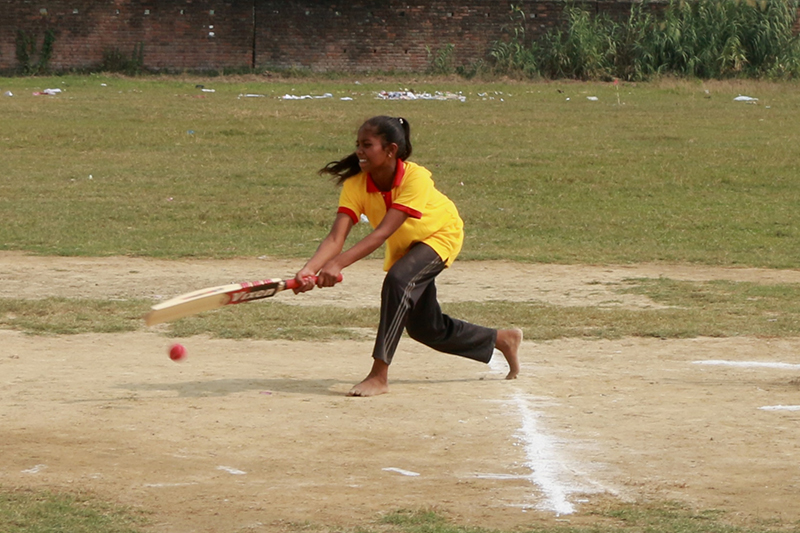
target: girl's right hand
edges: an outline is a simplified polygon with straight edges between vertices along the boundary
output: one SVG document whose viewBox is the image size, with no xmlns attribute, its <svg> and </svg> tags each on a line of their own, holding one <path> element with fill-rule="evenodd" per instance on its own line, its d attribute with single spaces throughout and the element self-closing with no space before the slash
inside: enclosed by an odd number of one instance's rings
<svg viewBox="0 0 800 533">
<path fill-rule="evenodd" d="M 317 275 L 318 276 L 316 284 L 319 287 L 332 287 L 342 279 L 341 268 L 332 261 L 327 263 L 320 270 Z"/>
</svg>

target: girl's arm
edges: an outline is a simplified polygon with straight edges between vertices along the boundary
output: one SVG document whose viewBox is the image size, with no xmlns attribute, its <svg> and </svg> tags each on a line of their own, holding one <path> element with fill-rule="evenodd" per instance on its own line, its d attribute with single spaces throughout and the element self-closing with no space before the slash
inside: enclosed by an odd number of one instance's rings
<svg viewBox="0 0 800 533">
<path fill-rule="evenodd" d="M 318 275 L 317 285 L 321 287 L 329 287 L 335 284 L 342 269 L 367 256 L 380 247 L 407 219 L 408 215 L 400 210 L 390 208 L 379 225 L 374 230 L 353 246 L 343 253 L 332 256 L 321 266 Z M 352 222 L 347 215 L 338 215 L 345 216 L 352 227 Z M 342 240 L 339 250 L 343 244 Z"/>
<path fill-rule="evenodd" d="M 295 279 L 302 285 L 293 292 L 304 292 L 310 290 L 315 286 L 311 283 L 306 281 L 307 278 L 316 274 L 325 263 L 340 254 L 349 233 L 354 223 L 347 214 L 338 213 L 336 217 L 329 233 L 320 244 L 316 252 L 300 271 L 297 272 Z"/>
</svg>

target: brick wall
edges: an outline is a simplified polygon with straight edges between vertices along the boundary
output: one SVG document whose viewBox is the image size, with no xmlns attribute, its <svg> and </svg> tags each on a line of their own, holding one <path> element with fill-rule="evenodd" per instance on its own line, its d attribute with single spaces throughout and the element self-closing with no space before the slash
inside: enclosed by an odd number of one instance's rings
<svg viewBox="0 0 800 533">
<path fill-rule="evenodd" d="M 0 0 L 0 70 L 17 66 L 15 41 L 18 29 L 36 37 L 40 49 L 46 30 L 54 30 L 56 39 L 50 64 L 52 69 L 91 68 L 101 63 L 104 51 L 116 49 L 130 56 L 138 45 L 142 45 L 145 67 L 153 69 L 219 69 L 225 67 L 249 67 L 253 60 L 253 2 L 206 0 Z"/>
<path fill-rule="evenodd" d="M 322 70 L 382 70 L 415 71 L 424 70 L 430 63 L 429 54 L 435 54 L 452 43 L 454 64 L 466 63 L 484 57 L 491 42 L 502 37 L 503 26 L 509 23 L 510 3 L 506 0 L 473 0 L 469 2 L 454 0 L 419 0 L 413 3 L 375 0 L 355 0 L 332 2 L 288 1 L 259 1 L 257 11 L 256 57 L 259 65 L 297 66 Z M 563 6 L 562 2 L 528 1 L 534 8 L 531 13 L 544 23 L 555 22 Z"/>
<path fill-rule="evenodd" d="M 0 0 L 0 71 L 17 68 L 15 38 L 20 30 L 35 38 L 40 49 L 46 31 L 52 30 L 56 37 L 50 68 L 58 70 L 95 68 L 102 62 L 104 51 L 115 50 L 131 56 L 136 46 L 142 46 L 144 67 L 154 70 L 221 70 L 227 68 L 276 68 L 299 67 L 322 71 L 421 71 L 429 66 L 431 56 L 453 44 L 452 60 L 455 65 L 467 64 L 485 57 L 491 43 L 503 36 L 503 27 L 510 22 L 511 4 L 520 5 L 527 16 L 527 35 L 534 37 L 559 24 L 564 3 L 560 0 L 337 0 Z M 582 0 L 579 4 L 593 11 L 622 17 L 629 12 L 632 0 Z"/>
</svg>

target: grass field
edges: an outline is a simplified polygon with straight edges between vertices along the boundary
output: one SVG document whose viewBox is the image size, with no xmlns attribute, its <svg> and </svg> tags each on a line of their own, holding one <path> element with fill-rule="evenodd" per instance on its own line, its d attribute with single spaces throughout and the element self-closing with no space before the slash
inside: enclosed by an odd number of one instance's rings
<svg viewBox="0 0 800 533">
<path fill-rule="evenodd" d="M 170 259 L 255 257 L 304 258 L 312 254 L 334 216 L 338 190 L 315 170 L 351 151 L 359 123 L 376 113 L 404 116 L 411 122 L 415 161 L 432 170 L 438 187 L 455 200 L 467 225 L 467 241 L 460 259 L 570 264 L 671 263 L 783 269 L 800 269 L 800 185 L 796 152 L 800 139 L 800 107 L 797 83 L 662 81 L 647 84 L 471 82 L 446 78 L 312 79 L 213 78 L 130 78 L 95 76 L 0 79 L 0 110 L 0 250 L 75 256 L 140 256 Z M 645 310 L 574 308 L 506 302 L 450 304 L 457 314 L 478 322 L 513 321 L 529 339 L 716 336 L 799 337 L 798 285 L 634 279 L 613 289 L 620 294 L 644 294 L 665 308 Z M 293 323 L 277 337 L 315 339 L 348 338 L 373 323 L 373 311 L 355 309 L 336 314 L 272 303 L 239 310 L 235 321 L 225 312 L 176 323 L 170 334 L 269 339 L 265 320 Z M 152 302 L 56 299 L 20 301 L 0 297 L 0 327 L 41 335 L 131 331 L 141 327 L 140 314 Z M 70 531 L 132 531 L 146 527 L 146 517 L 81 496 L 8 490 L 0 493 L 0 530 L 53 531 L 70 523 Z M 598 512 L 595 526 L 547 529 L 542 531 L 746 531 L 726 524 L 713 513 L 699 513 L 666 503 L 652 506 L 619 506 Z M 400 511 L 362 529 L 406 533 L 469 531 L 432 512 Z M 467 100 L 381 100 L 376 94 L 406 88 L 419 92 L 453 92 Z M 56 96 L 33 95 L 47 88 L 62 89 Z M 284 95 L 323 96 L 327 98 L 283 99 Z M 734 101 L 741 94 L 759 99 L 749 103 Z M 354 239 L 366 231 L 357 226 Z"/>
<path fill-rule="evenodd" d="M 796 153 L 800 130 L 797 84 L 667 81 L 650 85 L 553 83 L 505 84 L 426 79 L 342 80 L 310 81 L 132 79 L 93 77 L 0 79 L 2 90 L 16 94 L 1 100 L 3 168 L 0 205 L 6 223 L 0 228 L 0 249 L 89 256 L 124 254 L 161 257 L 309 256 L 332 220 L 338 190 L 314 172 L 326 163 L 350 152 L 359 123 L 373 114 L 403 115 L 411 122 L 414 160 L 432 169 L 438 186 L 455 200 L 467 222 L 468 240 L 461 258 L 570 263 L 615 263 L 657 261 L 792 268 L 800 261 L 792 242 L 798 236 L 800 191 Z M 420 91 L 462 92 L 467 101 L 383 101 L 375 93 L 404 87 Z M 325 95 L 333 98 L 283 101 L 282 95 Z M 760 99 L 755 105 L 733 101 L 740 93 Z M 31 96 L 52 87 L 64 90 L 58 96 Z M 239 98 L 251 92 L 264 98 Z M 216 91 L 203 93 L 197 84 Z"/>
<path fill-rule="evenodd" d="M 800 194 L 796 148 L 800 139 L 800 105 L 796 100 L 797 84 L 667 80 L 653 84 L 487 83 L 437 79 L 305 80 L 86 77 L 0 79 L 0 88 L 16 95 L 1 99 L 3 172 L 0 183 L 0 249 L 59 255 L 185 257 L 309 257 L 333 219 L 338 190 L 315 170 L 352 149 L 355 131 L 365 117 L 381 113 L 406 116 L 413 126 L 414 159 L 432 170 L 438 186 L 456 201 L 467 224 L 467 240 L 460 260 L 498 259 L 528 262 L 608 264 L 668 262 L 776 268 L 799 268 Z M 761 335 L 798 335 L 800 326 L 791 286 L 777 290 L 759 306 L 746 305 L 748 286 L 651 285 L 637 289 L 696 304 L 671 311 L 601 315 L 578 309 L 468 306 L 460 311 L 476 321 L 513 314 L 530 337 L 546 339 L 579 333 L 594 337 L 723 335 L 731 331 Z M 71 302 L 4 302 L 5 326 L 40 332 L 127 331 L 140 327 L 138 315 L 149 302 L 97 303 L 83 306 L 85 316 L 75 317 Z M 181 323 L 178 334 L 207 333 L 254 338 L 266 335 L 262 308 L 239 312 L 234 329 L 222 315 Z M 326 318 L 275 305 L 270 315 L 299 325 L 297 330 L 281 330 L 290 339 L 312 322 L 321 328 L 320 337 L 352 335 L 341 325 L 370 323 L 371 314 Z M 461 94 L 467 100 L 381 100 L 377 93 L 407 87 L 421 93 L 449 92 Z M 738 318 L 767 313 L 779 313 L 783 319 L 766 324 Z M 696 295 L 708 291 L 720 293 L 711 312 Z M 700 311 L 716 313 L 725 320 L 697 320 Z M 63 89 L 56 96 L 33 96 L 47 88 Z M 751 104 L 733 100 L 743 93 L 759 100 Z M 325 96 L 291 101 L 283 96 Z M 355 227 L 354 238 L 364 234 L 364 224 Z"/>
</svg>

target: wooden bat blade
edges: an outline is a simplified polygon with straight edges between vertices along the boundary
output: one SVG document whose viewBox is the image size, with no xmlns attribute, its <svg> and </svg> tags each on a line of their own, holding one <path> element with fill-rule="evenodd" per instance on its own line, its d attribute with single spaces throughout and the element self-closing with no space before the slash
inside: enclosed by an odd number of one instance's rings
<svg viewBox="0 0 800 533">
<path fill-rule="evenodd" d="M 147 326 L 175 320 L 188 316 L 230 305 L 248 302 L 271 297 L 284 290 L 297 288 L 298 284 L 294 278 L 285 280 L 273 279 L 211 287 L 187 293 L 153 306 L 149 312 L 144 315 L 144 319 Z M 341 273 L 337 280 L 342 281 Z M 314 282 L 316 282 L 316 276 L 312 276 Z"/>
<path fill-rule="evenodd" d="M 186 302 L 176 302 L 167 307 L 153 306 L 149 312 L 144 315 L 144 319 L 147 326 L 151 326 L 160 323 L 173 321 L 184 317 L 219 308 L 225 306 L 230 297 L 225 294 L 217 294 Z"/>
<path fill-rule="evenodd" d="M 234 304 L 242 303 L 270 297 L 287 288 L 293 288 L 295 284 L 294 280 L 269 279 L 260 281 L 233 284 L 202 289 L 181 295 L 151 307 L 151 309 L 144 317 L 145 322 L 148 326 L 171 321 L 188 316 Z"/>
</svg>

